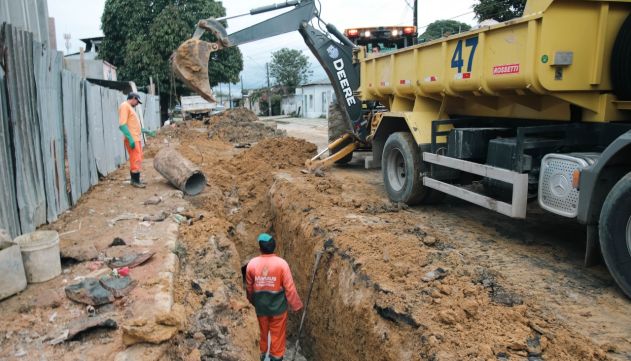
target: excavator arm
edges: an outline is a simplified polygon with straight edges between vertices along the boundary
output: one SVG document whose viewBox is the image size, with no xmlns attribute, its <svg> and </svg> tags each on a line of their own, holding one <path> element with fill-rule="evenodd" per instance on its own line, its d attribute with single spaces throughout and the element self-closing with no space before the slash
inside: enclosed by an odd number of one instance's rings
<svg viewBox="0 0 631 361">
<path fill-rule="evenodd" d="M 367 123 L 362 117 L 362 104 L 355 94 L 360 84 L 359 65 L 353 61 L 355 45 L 342 34 L 332 24 L 326 24 L 326 31 L 322 31 L 310 24 L 311 20 L 319 17 L 314 0 L 289 0 L 284 2 L 254 9 L 248 13 L 231 17 L 200 20 L 192 38 L 185 41 L 172 56 L 172 68 L 179 78 L 208 101 L 216 101 L 212 93 L 208 76 L 208 64 L 211 54 L 224 48 L 236 46 L 294 31 L 298 31 L 304 39 L 306 44 L 323 67 L 332 84 L 338 100 L 344 106 L 345 112 L 343 112 L 349 126 L 349 132 L 359 141 L 365 141 L 368 132 Z M 294 7 L 289 11 L 229 35 L 221 21 L 241 16 L 252 15 L 289 7 Z M 207 42 L 200 39 L 207 30 L 217 38 L 217 42 Z"/>
</svg>

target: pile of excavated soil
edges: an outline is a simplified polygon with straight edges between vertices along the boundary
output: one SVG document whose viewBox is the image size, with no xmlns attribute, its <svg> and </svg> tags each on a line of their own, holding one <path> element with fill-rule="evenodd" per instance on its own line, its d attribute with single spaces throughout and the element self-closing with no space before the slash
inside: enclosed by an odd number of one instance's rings
<svg viewBox="0 0 631 361">
<path fill-rule="evenodd" d="M 276 129 L 275 127 L 258 122 L 258 117 L 251 111 L 244 108 L 237 108 L 228 110 L 210 118 L 207 122 L 209 126 L 208 130 L 209 138 L 222 140 L 232 143 L 255 143 L 265 138 L 282 136 L 287 135 L 285 131 Z"/>
</svg>

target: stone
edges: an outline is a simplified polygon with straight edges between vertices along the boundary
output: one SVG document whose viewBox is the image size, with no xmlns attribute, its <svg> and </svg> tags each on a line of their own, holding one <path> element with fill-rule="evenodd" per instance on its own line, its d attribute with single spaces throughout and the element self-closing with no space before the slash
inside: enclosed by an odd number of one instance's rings
<svg viewBox="0 0 631 361">
<path fill-rule="evenodd" d="M 156 205 L 162 202 L 162 197 L 160 197 L 156 195 L 156 196 L 151 197 L 144 201 L 146 202 L 142 203 L 145 205 Z"/>
<path fill-rule="evenodd" d="M 122 326 L 123 336 L 123 342 L 127 347 L 135 344 L 144 342 L 154 344 L 159 344 L 169 340 L 175 336 L 178 331 L 178 327 L 161 325 L 155 322 L 155 320 L 139 319 L 135 319 L 128 324 Z"/>
<path fill-rule="evenodd" d="M 83 245 L 73 245 L 61 248 L 61 258 L 70 259 L 80 262 L 84 262 L 93 260 L 98 259 L 99 253 L 93 244 L 85 244 Z"/>
<path fill-rule="evenodd" d="M 102 286 L 100 282 L 95 278 L 87 278 L 77 283 L 66 287 L 65 290 L 67 297 L 76 302 L 96 306 L 102 305 L 113 302 L 115 298 L 113 294 Z"/>
<path fill-rule="evenodd" d="M 452 310 L 443 310 L 445 311 L 440 311 L 438 315 L 438 320 L 443 323 L 449 325 L 453 325 L 457 323 L 458 317 L 456 313 Z"/>
<path fill-rule="evenodd" d="M 423 243 L 428 246 L 432 246 L 436 244 L 437 241 L 435 237 L 431 236 L 427 236 L 423 238 Z"/>
<path fill-rule="evenodd" d="M 110 243 L 109 247 L 120 246 L 124 246 L 128 244 L 123 240 L 123 239 L 119 237 L 115 237 L 111 244 Z"/>
<path fill-rule="evenodd" d="M 97 328 L 102 328 L 115 329 L 118 327 L 117 323 L 113 319 L 104 317 L 89 317 L 73 321 L 67 325 L 59 336 L 49 342 L 49 344 L 54 345 L 62 342 L 71 340 L 81 333 Z"/>
<path fill-rule="evenodd" d="M 440 267 L 436 269 L 427 273 L 422 277 L 422 281 L 426 282 L 430 282 L 436 280 L 444 278 L 448 273 L 448 271 Z"/>
</svg>

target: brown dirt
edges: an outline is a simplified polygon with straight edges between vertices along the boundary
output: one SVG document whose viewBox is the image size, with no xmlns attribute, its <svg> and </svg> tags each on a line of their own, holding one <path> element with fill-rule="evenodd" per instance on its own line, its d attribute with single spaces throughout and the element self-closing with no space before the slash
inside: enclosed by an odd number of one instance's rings
<svg viewBox="0 0 631 361">
<path fill-rule="evenodd" d="M 445 213 L 455 213 L 448 207 L 421 211 L 390 203 L 370 172 L 353 176 L 334 167 L 322 177 L 301 173 L 304 161 L 315 153 L 314 144 L 290 137 L 265 137 L 249 149 L 236 149 L 227 138 L 208 139 L 208 126 L 200 122 L 187 122 L 163 130 L 147 149 L 149 156 L 166 144 L 172 145 L 205 172 L 209 185 L 201 195 L 185 199 L 187 213 L 204 215 L 202 219 L 180 228 L 179 243 L 174 252 L 180 257 L 181 271 L 176 280 L 175 302 L 184 306 L 189 326 L 168 344 L 168 360 L 258 360 L 256 341 L 258 334 L 255 315 L 243 292 L 240 266 L 257 253 L 256 234 L 271 231 L 279 241 L 278 253 L 289 261 L 301 297 L 306 297 L 315 252 L 327 246 L 314 287 L 302 347 L 310 360 L 506 360 L 609 360 L 618 345 L 598 345 L 594 341 L 601 328 L 576 329 L 558 309 L 575 310 L 572 299 L 558 297 L 558 308 L 548 305 L 549 298 L 530 292 L 528 285 L 519 286 L 496 268 L 495 240 L 479 242 L 490 231 L 474 227 L 461 216 L 449 220 Z M 48 331 L 47 318 L 56 310 L 64 322 L 83 312 L 56 293 L 63 287 L 62 278 L 52 284 L 30 287 L 29 291 L 0 304 L 0 310 L 10 327 L 0 332 L 1 357 L 13 355 L 25 340 Z M 138 198 L 134 190 L 119 190 L 124 171 L 115 179 L 105 182 L 82 201 L 77 210 L 50 227 L 66 232 L 77 228 L 83 219 L 84 229 L 69 237 L 70 241 L 95 238 L 92 242 L 101 251 L 113 237 L 131 238 L 134 231 L 105 231 L 107 220 L 127 207 L 121 200 Z M 60 359 L 108 354 L 124 349 L 120 330 L 109 334 L 95 332 L 78 341 L 42 353 Z M 156 281 L 148 278 L 136 290 L 135 307 L 142 307 L 142 287 Z M 64 280 L 84 273 L 85 264 L 78 264 Z M 297 316 L 291 315 L 289 334 L 295 336 Z M 238 129 L 246 121 L 219 119 Z M 113 306 L 124 316 L 127 303 Z M 160 261 L 159 257 L 147 266 L 147 270 Z M 538 272 L 533 268 L 522 272 Z"/>
<path fill-rule="evenodd" d="M 386 200 L 378 186 L 365 181 L 328 175 L 324 178 L 301 174 L 302 163 L 316 150 L 312 144 L 292 138 L 267 139 L 244 151 L 235 150 L 225 144 L 198 136 L 190 137 L 190 132 L 179 150 L 205 170 L 210 182 L 209 189 L 193 201 L 196 206 L 225 221 L 219 229 L 233 241 L 242 261 L 258 253 L 254 238 L 261 231 L 274 232 L 279 240 L 280 254 L 289 260 L 301 295 L 305 295 L 315 253 L 328 238 L 333 242 L 316 282 L 307 327 L 308 342 L 304 342 L 306 352 L 316 360 L 360 360 L 378 358 L 382 360 L 485 360 L 498 359 L 589 360 L 608 360 L 605 350 L 570 328 L 535 299 L 526 299 L 504 282 L 503 276 L 479 265 L 466 251 L 455 249 L 449 235 L 433 227 L 430 219 Z M 440 268 L 446 272 L 444 278 L 426 281 L 429 273 Z M 206 239 L 210 231 L 202 230 L 191 237 L 202 241 Z"/>
<path fill-rule="evenodd" d="M 171 58 L 173 70 L 183 82 L 209 102 L 216 102 L 211 89 L 208 76 L 208 64 L 211 52 L 209 47 L 209 43 L 198 39 L 189 39 L 181 44 Z"/>
<path fill-rule="evenodd" d="M 269 125 L 258 122 L 258 117 L 251 111 L 244 108 L 237 108 L 235 109 L 230 109 L 208 119 L 205 123 L 209 123 L 208 132 L 209 138 L 222 140 L 232 143 L 254 143 L 266 138 L 282 136 L 286 135 L 285 132 Z"/>
</svg>

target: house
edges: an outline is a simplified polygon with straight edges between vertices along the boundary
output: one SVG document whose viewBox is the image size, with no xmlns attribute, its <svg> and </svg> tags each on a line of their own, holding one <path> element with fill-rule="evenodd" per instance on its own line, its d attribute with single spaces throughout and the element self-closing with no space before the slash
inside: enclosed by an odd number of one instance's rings
<svg viewBox="0 0 631 361">
<path fill-rule="evenodd" d="M 104 37 L 95 37 L 91 38 L 79 39 L 86 44 L 85 50 L 83 54 L 83 67 L 82 64 L 82 57 L 81 53 L 68 54 L 64 59 L 64 68 L 85 78 L 115 81 L 117 80 L 116 67 L 104 60 L 98 58 L 98 52 Z"/>
<path fill-rule="evenodd" d="M 297 87 L 295 92 L 295 96 L 293 100 L 291 98 L 286 101 L 287 109 L 282 109 L 286 114 L 295 113 L 302 117 L 309 118 L 314 118 L 327 117 L 329 104 L 333 101 L 335 95 L 333 88 L 329 79 L 321 79 L 323 80 L 316 81 Z"/>
</svg>

